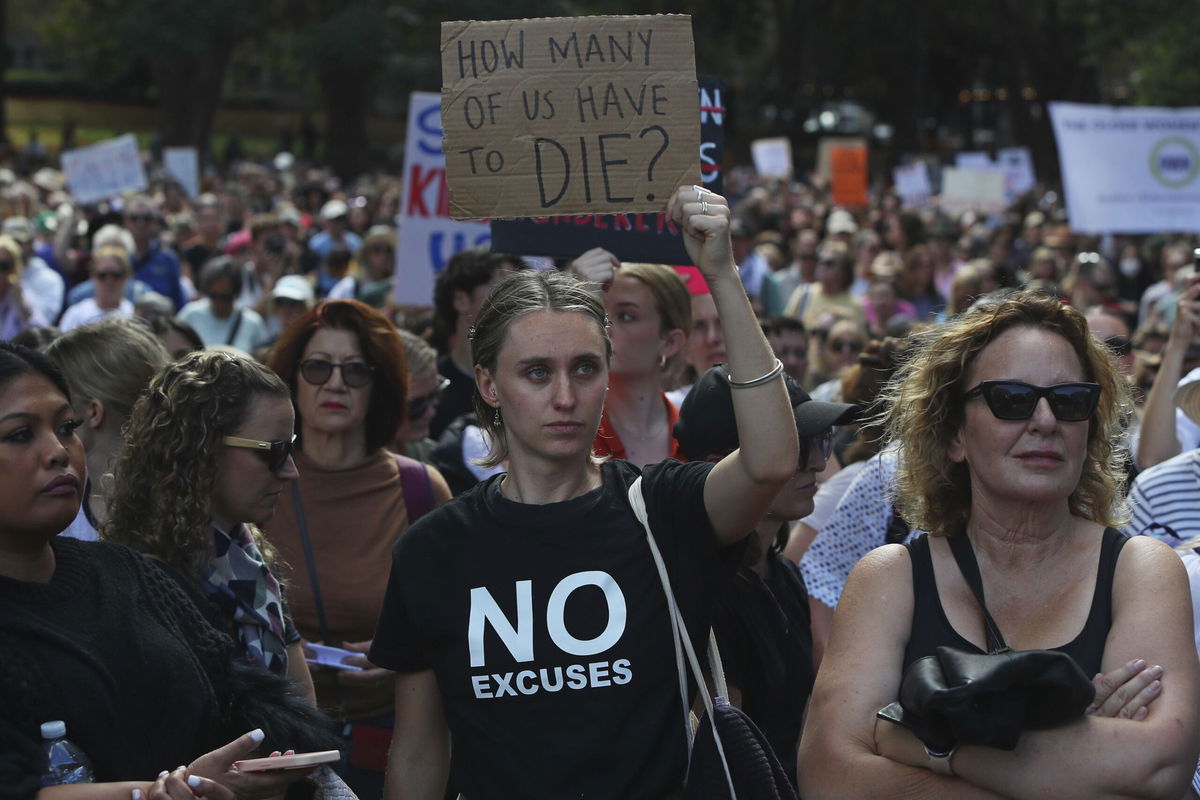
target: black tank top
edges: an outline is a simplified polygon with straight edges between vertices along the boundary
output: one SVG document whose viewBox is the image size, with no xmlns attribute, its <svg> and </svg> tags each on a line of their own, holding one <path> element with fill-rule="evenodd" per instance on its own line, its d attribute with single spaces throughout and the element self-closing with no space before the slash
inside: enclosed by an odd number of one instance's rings
<svg viewBox="0 0 1200 800">
<path fill-rule="evenodd" d="M 912 565 L 914 596 L 912 628 L 904 659 L 904 668 L 923 656 L 932 655 L 938 646 L 948 646 L 976 653 L 985 652 L 956 632 L 947 618 L 938 593 L 927 536 L 921 536 L 906 545 Z M 1049 649 L 1065 653 L 1072 657 L 1087 676 L 1100 672 L 1105 644 L 1112 621 L 1112 585 L 1119 553 L 1128 537 L 1115 529 L 1107 528 L 1104 532 L 1093 599 L 1086 623 L 1077 637 L 1067 644 Z"/>
</svg>

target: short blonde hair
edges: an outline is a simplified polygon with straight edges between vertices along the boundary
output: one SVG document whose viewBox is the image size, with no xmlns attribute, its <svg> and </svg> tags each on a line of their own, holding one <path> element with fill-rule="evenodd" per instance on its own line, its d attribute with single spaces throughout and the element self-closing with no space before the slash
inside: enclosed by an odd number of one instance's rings
<svg viewBox="0 0 1200 800">
<path fill-rule="evenodd" d="M 680 330 L 686 338 L 692 327 L 692 313 L 690 296 L 685 281 L 675 270 L 668 266 L 660 264 L 636 263 L 623 263 L 618 274 L 635 278 L 649 289 L 654 299 L 656 310 L 660 319 L 660 333 L 664 334 L 674 330 Z M 670 372 L 674 363 L 683 360 L 683 351 L 682 347 L 663 368 Z"/>
<path fill-rule="evenodd" d="M 965 411 L 966 375 L 971 364 L 991 341 L 1007 330 L 1019 327 L 1032 327 L 1057 333 L 1069 343 L 1083 365 L 1084 379 L 1101 385 L 1100 401 L 1088 429 L 1086 461 L 1078 484 L 1067 500 L 1071 514 L 1109 526 L 1120 525 L 1125 458 L 1124 433 L 1132 413 L 1131 394 L 1108 349 L 1090 334 L 1084 315 L 1056 298 L 1027 290 L 987 300 L 971 310 L 917 336 L 917 353 L 902 366 L 886 393 L 889 404 L 884 416 L 889 441 L 900 443 L 902 455 L 897 474 L 897 503 L 907 523 L 936 535 L 955 535 L 965 530 L 971 506 L 970 474 L 967 464 L 953 462 L 946 456 L 952 440 L 962 427 Z"/>
</svg>

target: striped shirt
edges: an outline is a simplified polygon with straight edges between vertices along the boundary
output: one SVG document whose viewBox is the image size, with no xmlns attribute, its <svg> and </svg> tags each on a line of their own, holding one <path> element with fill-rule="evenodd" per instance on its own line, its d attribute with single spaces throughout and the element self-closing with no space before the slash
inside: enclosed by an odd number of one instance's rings
<svg viewBox="0 0 1200 800">
<path fill-rule="evenodd" d="M 1132 518 L 1124 530 L 1128 535 L 1149 535 L 1162 540 L 1173 547 L 1194 536 L 1200 535 L 1200 447 L 1186 452 L 1154 466 L 1137 476 L 1129 496 Z"/>
</svg>

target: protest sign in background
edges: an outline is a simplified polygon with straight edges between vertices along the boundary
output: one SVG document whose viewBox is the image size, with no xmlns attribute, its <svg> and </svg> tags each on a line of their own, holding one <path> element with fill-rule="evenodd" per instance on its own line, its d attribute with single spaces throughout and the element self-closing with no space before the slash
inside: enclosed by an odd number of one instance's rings
<svg viewBox="0 0 1200 800">
<path fill-rule="evenodd" d="M 623 261 L 675 264 L 686 264 L 690 261 L 677 228 L 661 214 L 589 215 L 544 217 L 491 221 L 493 250 L 502 252 L 572 258 L 594 247 L 603 247 Z M 724 102 L 724 90 L 719 79 L 701 76 L 699 80 L 702 180 L 704 187 L 719 194 L 723 192 Z"/>
<path fill-rule="evenodd" d="M 77 149 L 64 152 L 60 158 L 71 194 L 77 202 L 85 204 L 95 203 L 126 192 L 142 190 L 148 186 L 136 139 L 132 133 Z"/>
<path fill-rule="evenodd" d="M 450 215 L 459 220 L 545 215 L 659 211 L 675 187 L 700 181 L 697 89 L 690 17 L 682 15 L 614 16 L 442 23 L 443 118 Z"/>
<path fill-rule="evenodd" d="M 1115 107 L 1053 102 L 1049 107 L 1058 149 L 1071 230 L 1090 233 L 1200 232 L 1200 108 Z"/>
<path fill-rule="evenodd" d="M 194 199 L 199 193 L 199 168 L 198 153 L 195 147 L 168 147 L 163 150 L 163 164 L 165 171 L 178 181 L 188 196 Z"/>
<path fill-rule="evenodd" d="M 839 206 L 856 207 L 865 207 L 868 202 L 867 191 L 868 179 L 867 148 L 865 144 L 831 146 L 829 151 L 831 171 L 831 186 L 834 203 Z"/>
<path fill-rule="evenodd" d="M 986 168 L 947 168 L 942 171 L 942 189 L 940 199 L 941 206 L 948 212 L 959 213 L 969 210 L 993 213 L 1002 211 L 1006 204 L 1005 176 L 1003 172 L 993 167 Z"/>
<path fill-rule="evenodd" d="M 410 96 L 401 212 L 399 220 L 399 245 L 397 249 L 394 298 L 399 305 L 432 305 L 434 279 L 452 255 L 469 247 L 488 244 L 490 233 L 486 224 L 459 222 L 449 219 L 448 200 L 440 118 L 440 94 L 416 92 Z"/>
<path fill-rule="evenodd" d="M 896 193 L 900 196 L 905 206 L 920 206 L 926 204 L 932 196 L 933 192 L 928 166 L 924 161 L 918 160 L 894 169 L 893 176 Z"/>
<path fill-rule="evenodd" d="M 756 171 L 760 176 L 768 178 L 790 179 L 793 174 L 793 163 L 790 139 L 784 137 L 775 137 L 755 140 L 751 144 L 751 152 Z"/>
</svg>

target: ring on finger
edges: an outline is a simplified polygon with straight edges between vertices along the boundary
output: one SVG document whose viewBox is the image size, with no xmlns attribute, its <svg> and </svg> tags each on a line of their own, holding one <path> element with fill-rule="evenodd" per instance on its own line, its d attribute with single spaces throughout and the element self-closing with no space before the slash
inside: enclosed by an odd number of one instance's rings
<svg viewBox="0 0 1200 800">
<path fill-rule="evenodd" d="M 709 212 L 709 204 L 705 201 L 701 201 L 701 213 L 707 215 Z"/>
<path fill-rule="evenodd" d="M 696 193 L 696 198 L 695 198 L 697 202 L 702 201 L 704 196 L 705 190 L 699 186 L 695 185 L 692 187 Z"/>
</svg>

